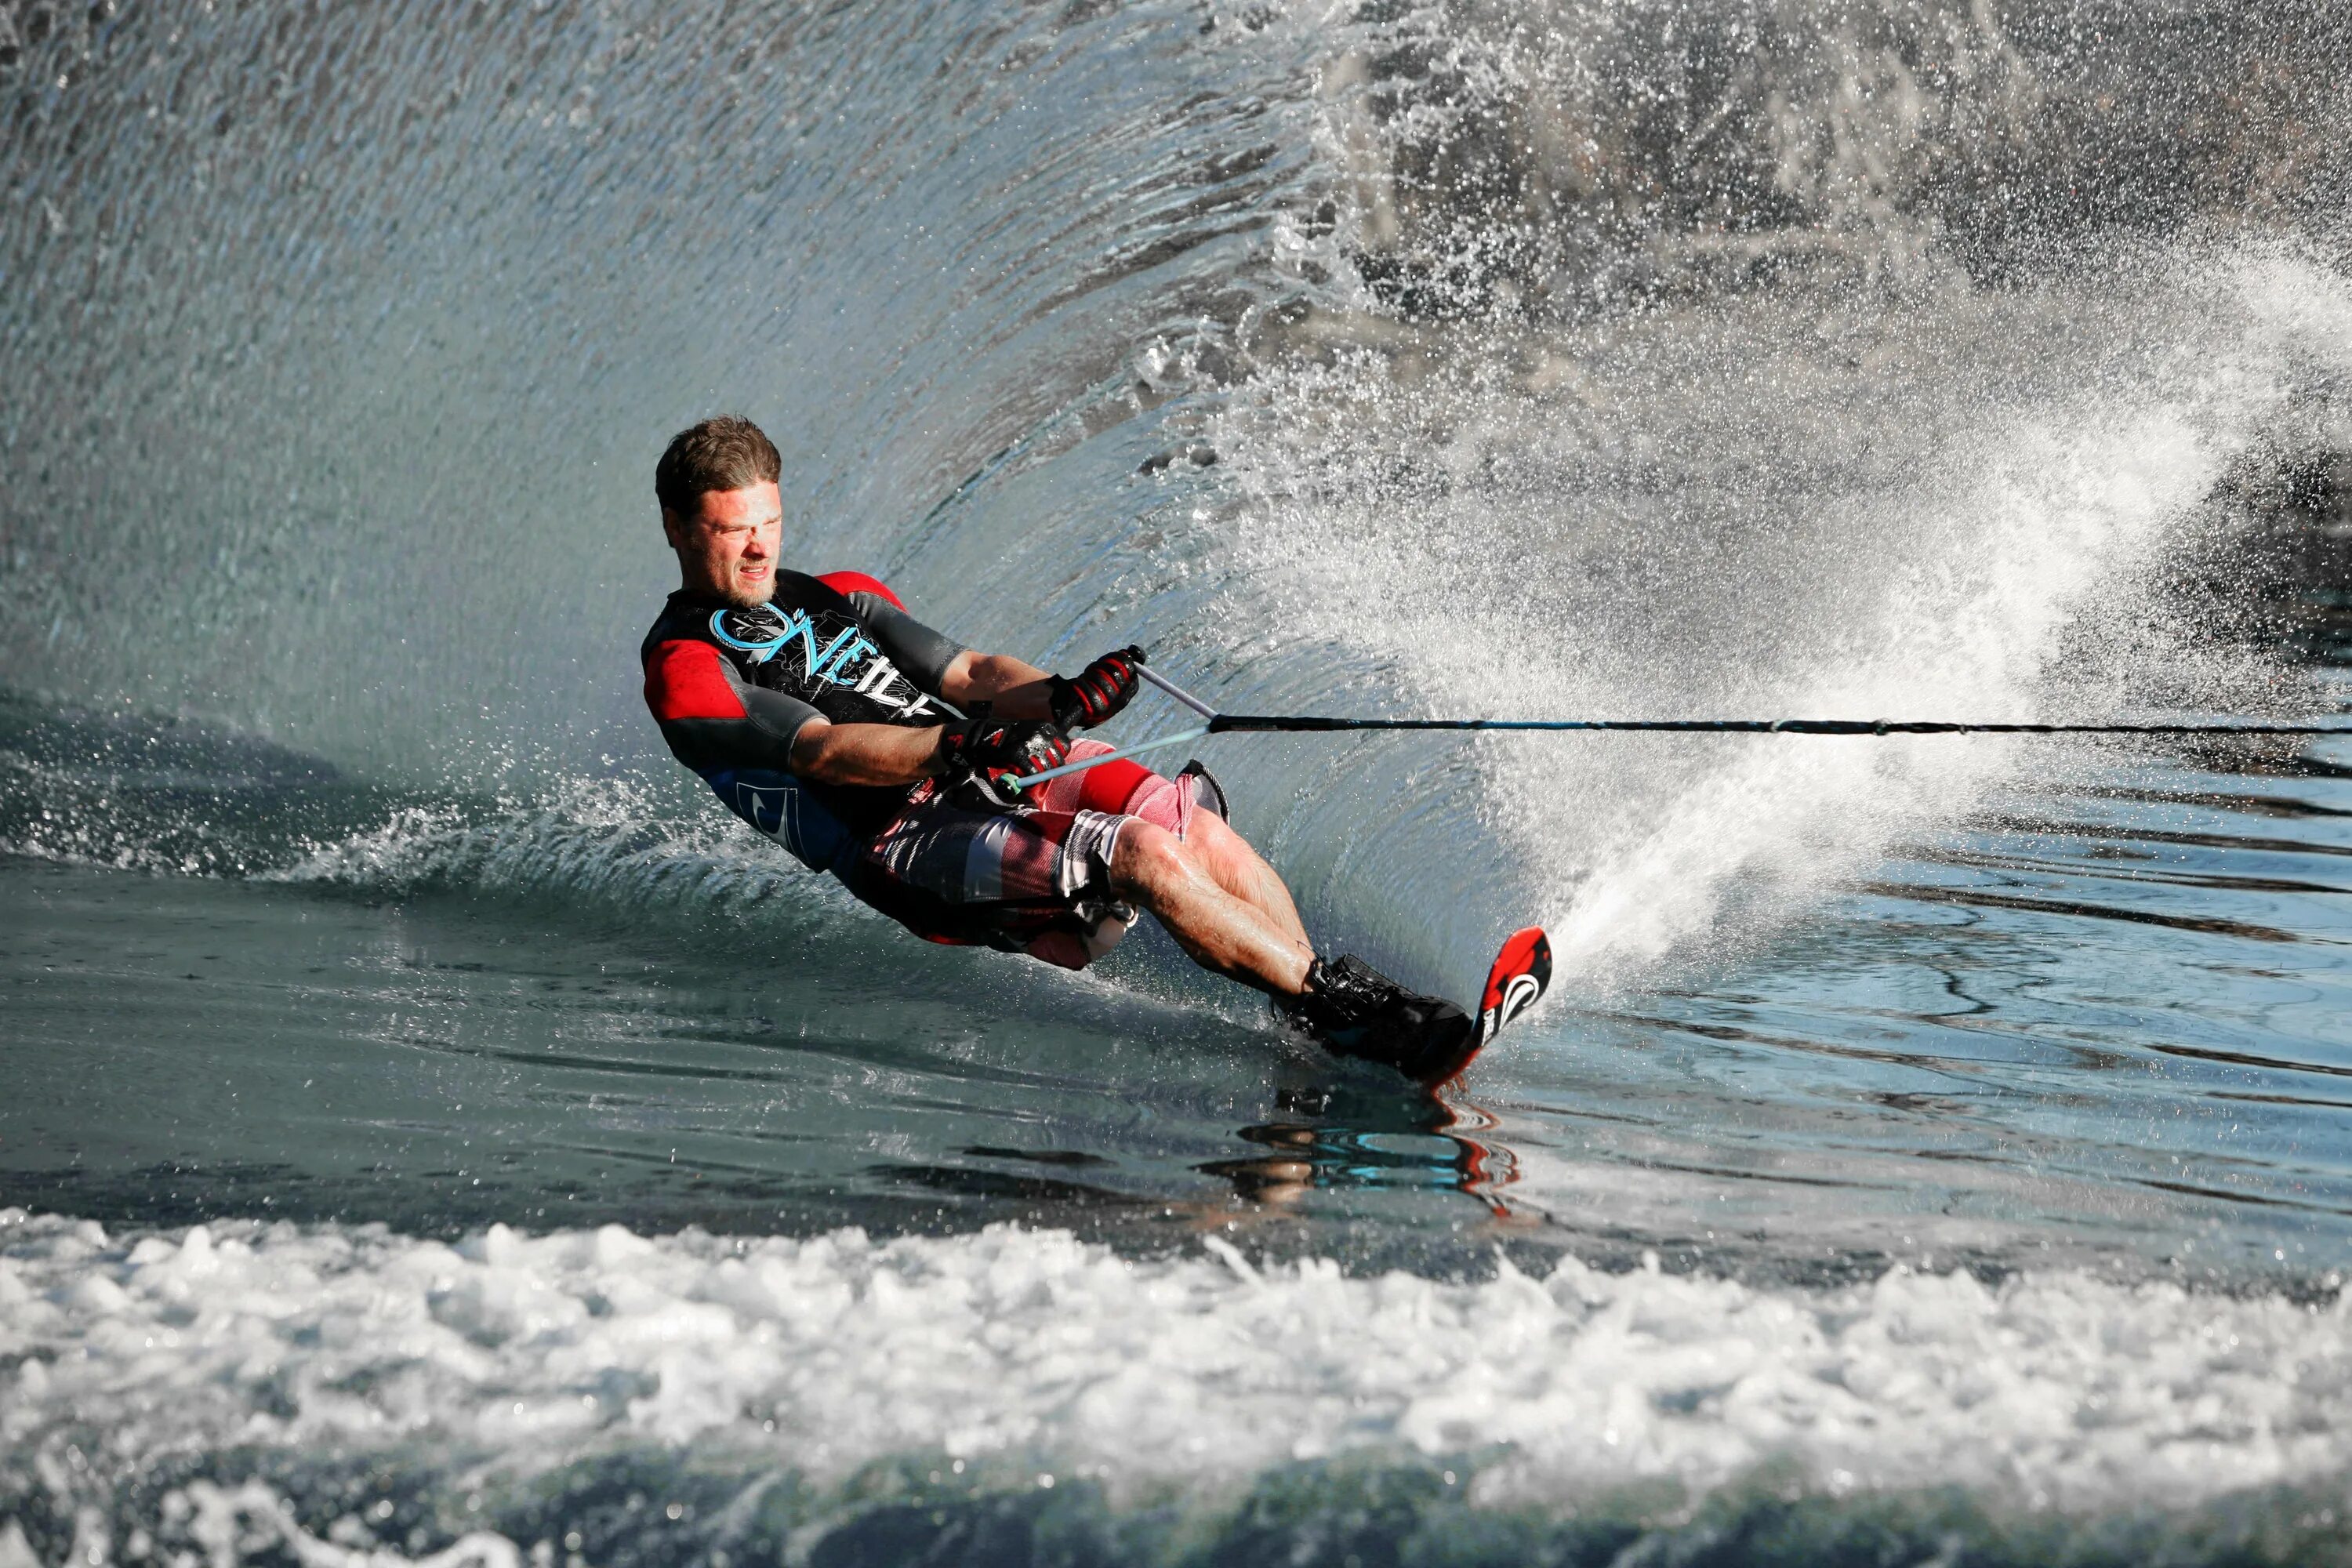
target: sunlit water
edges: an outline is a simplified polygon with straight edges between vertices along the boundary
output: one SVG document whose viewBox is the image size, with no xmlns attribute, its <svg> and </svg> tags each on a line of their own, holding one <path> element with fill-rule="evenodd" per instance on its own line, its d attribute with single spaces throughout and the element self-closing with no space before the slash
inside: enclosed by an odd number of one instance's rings
<svg viewBox="0 0 2352 1568">
<path fill-rule="evenodd" d="M 2348 1549 L 2352 742 L 2159 743 L 1990 739 L 1223 737 L 1202 750 L 1326 944 L 1465 995 L 1503 931 L 1541 918 L 1560 951 L 1555 994 L 1440 1101 L 1318 1054 L 1146 932 L 1087 976 L 912 942 L 722 816 L 657 749 L 631 657 L 666 584 L 646 475 L 670 429 L 722 405 L 761 417 L 784 447 L 793 559 L 877 570 L 942 626 L 1065 666 L 1125 639 L 1230 710 L 1495 714 L 2335 717 L 2352 704 L 2325 612 L 2339 589 L 2352 294 L 2341 251 L 2336 18 L 2285 7 L 2229 26 L 1892 6 L 1831 23 L 1742 8 L 760 12 L 609 4 L 522 10 L 34 7 L 7 22 L 0 234 L 0 1568 L 84 1563 L 1261 1562 L 2311 1562 Z M 2243 89 L 2231 137 L 2182 142 L 2173 77 Z M 1117 735 L 1177 724 L 1153 699 Z"/>
</svg>

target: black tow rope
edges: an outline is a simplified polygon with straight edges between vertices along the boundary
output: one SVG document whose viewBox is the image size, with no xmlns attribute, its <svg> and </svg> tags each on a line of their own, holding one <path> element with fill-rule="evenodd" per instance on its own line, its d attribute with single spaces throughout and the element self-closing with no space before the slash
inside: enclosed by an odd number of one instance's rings
<svg viewBox="0 0 2352 1568">
<path fill-rule="evenodd" d="M 1019 789 L 1128 757 L 1221 733 L 1372 731 L 1624 731 L 1859 736 L 1909 734 L 1998 734 L 2255 737 L 2352 735 L 2352 725 L 2217 722 L 2068 723 L 1823 719 L 1719 720 L 1589 719 L 1585 720 L 1390 719 L 1290 715 L 1222 714 L 1139 662 L 1137 674 L 1206 720 L 1197 727 L 1009 781 Z"/>
<path fill-rule="evenodd" d="M 1975 722 L 1878 720 L 1412 720 L 1217 714 L 1203 728 L 1206 733 L 1251 731 L 1652 731 L 1833 735 L 1946 734 L 1974 733 L 2189 735 L 2352 735 L 2352 727 L 2305 724 Z"/>
</svg>

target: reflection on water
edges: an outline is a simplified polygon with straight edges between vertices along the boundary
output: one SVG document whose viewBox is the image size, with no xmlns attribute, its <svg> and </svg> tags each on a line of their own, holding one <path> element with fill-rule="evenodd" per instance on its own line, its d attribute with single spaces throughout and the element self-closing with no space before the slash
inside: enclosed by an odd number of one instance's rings
<svg viewBox="0 0 2352 1568">
<path fill-rule="evenodd" d="M 1495 1136 L 1499 1119 L 1450 1089 L 1434 1096 L 1345 1097 L 1334 1090 L 1286 1089 L 1276 1095 L 1276 1110 L 1286 1118 L 1239 1128 L 1240 1139 L 1266 1152 L 1258 1155 L 1205 1162 L 1194 1169 L 1228 1180 L 1241 1203 L 1263 1210 L 1291 1213 L 1312 1192 L 1378 1188 L 1461 1192 L 1477 1199 L 1500 1221 L 1514 1215 L 1501 1191 L 1517 1179 L 1515 1157 Z"/>
<path fill-rule="evenodd" d="M 1202 1192 L 1196 1182 L 1179 1180 L 1158 1191 L 1126 1190 L 1113 1183 L 1121 1161 L 1114 1155 L 1066 1148 L 1031 1150 L 976 1144 L 953 1152 L 958 1161 L 877 1164 L 864 1173 L 887 1187 L 935 1193 L 985 1208 L 1011 1207 L 1027 1220 L 1086 1227 L 1089 1222 L 1175 1222 L 1188 1228 L 1255 1232 L 1271 1220 L 1298 1219 L 1310 1196 L 1386 1191 L 1465 1194 L 1499 1222 L 1517 1218 L 1502 1191 L 1517 1179 L 1515 1156 L 1495 1135 L 1499 1120 L 1464 1099 L 1370 1087 L 1351 1093 L 1329 1088 L 1284 1087 L 1274 1091 L 1271 1109 L 1278 1119 L 1242 1125 L 1234 1133 L 1251 1152 L 1193 1163 L 1188 1169 L 1228 1184 L 1226 1193 Z"/>
</svg>

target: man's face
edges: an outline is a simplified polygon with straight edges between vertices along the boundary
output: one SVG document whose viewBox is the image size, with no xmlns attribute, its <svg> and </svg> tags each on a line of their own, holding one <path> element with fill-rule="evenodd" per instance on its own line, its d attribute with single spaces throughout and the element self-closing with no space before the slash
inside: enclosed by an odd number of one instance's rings
<svg viewBox="0 0 2352 1568">
<path fill-rule="evenodd" d="M 738 489 L 703 492 L 689 516 L 664 510 L 665 533 L 679 559 L 683 585 L 744 609 L 769 602 L 773 593 L 775 561 L 780 547 L 782 517 L 780 487 L 776 482 L 762 482 Z"/>
</svg>

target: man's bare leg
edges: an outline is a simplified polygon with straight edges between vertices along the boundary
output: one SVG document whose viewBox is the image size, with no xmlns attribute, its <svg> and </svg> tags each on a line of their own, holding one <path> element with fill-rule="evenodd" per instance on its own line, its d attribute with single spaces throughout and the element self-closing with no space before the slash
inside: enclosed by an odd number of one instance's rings
<svg viewBox="0 0 2352 1568">
<path fill-rule="evenodd" d="M 1197 847 L 1148 822 L 1132 818 L 1122 825 L 1112 856 L 1112 882 L 1121 897 L 1152 911 L 1185 952 L 1202 967 L 1274 995 L 1279 1009 L 1336 1054 L 1381 1062 L 1424 1084 L 1438 1084 L 1459 1070 L 1478 1047 L 1475 1026 L 1462 1010 L 1442 998 L 1417 995 L 1354 959 L 1342 958 L 1329 971 L 1319 967 L 1310 945 L 1269 911 L 1222 884 L 1211 862 L 1210 845 L 1223 848 L 1229 874 L 1247 877 L 1252 864 L 1264 865 L 1235 835 L 1209 832 Z M 1312 972 L 1315 990 L 1306 989 Z"/>
<path fill-rule="evenodd" d="M 1215 814 L 1203 810 L 1192 813 L 1182 842 L 1195 852 L 1222 888 L 1265 914 L 1300 944 L 1309 942 L 1286 885 L 1248 842 Z"/>
<path fill-rule="evenodd" d="M 1111 861 L 1112 884 L 1120 896 L 1150 911 L 1192 960 L 1202 967 L 1275 995 L 1294 996 L 1301 993 L 1315 955 L 1291 912 L 1288 924 L 1228 889 L 1212 868 L 1208 856 L 1163 829 L 1142 820 L 1129 820 L 1121 826 Z"/>
</svg>

